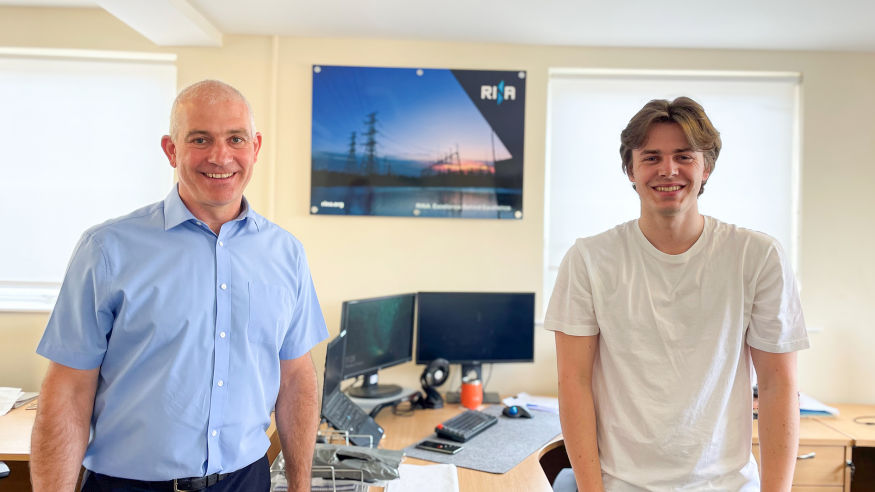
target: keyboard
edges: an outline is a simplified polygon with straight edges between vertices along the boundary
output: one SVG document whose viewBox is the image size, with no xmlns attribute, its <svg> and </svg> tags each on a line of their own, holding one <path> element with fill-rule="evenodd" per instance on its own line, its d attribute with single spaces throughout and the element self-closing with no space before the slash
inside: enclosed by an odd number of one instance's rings
<svg viewBox="0 0 875 492">
<path fill-rule="evenodd" d="M 436 426 L 435 431 L 438 437 L 453 440 L 459 442 L 466 442 L 498 422 L 498 417 L 477 411 L 469 410 Z"/>
<path fill-rule="evenodd" d="M 345 430 L 353 432 L 358 431 L 367 420 L 368 416 L 361 408 L 356 405 L 345 395 L 338 391 L 331 396 L 322 412 L 326 419 L 336 428 L 340 430 Z"/>
</svg>

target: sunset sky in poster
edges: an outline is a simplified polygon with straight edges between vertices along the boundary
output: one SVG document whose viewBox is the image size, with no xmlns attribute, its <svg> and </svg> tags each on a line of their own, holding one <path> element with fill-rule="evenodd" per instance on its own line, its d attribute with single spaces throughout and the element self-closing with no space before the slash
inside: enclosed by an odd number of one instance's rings
<svg viewBox="0 0 875 492">
<path fill-rule="evenodd" d="M 458 146 L 463 168 L 479 168 L 492 164 L 492 130 L 449 70 L 425 69 L 420 77 L 415 69 L 348 67 L 326 66 L 313 76 L 313 112 L 312 147 L 314 166 L 340 171 L 348 153 L 350 134 L 357 131 L 357 156 L 361 159 L 364 149 L 367 114 L 376 111 L 378 120 L 377 153 L 380 159 L 388 158 L 394 173 L 419 175 L 421 170 Z M 511 157 L 500 140 L 495 136 L 495 160 L 502 160 Z"/>
</svg>

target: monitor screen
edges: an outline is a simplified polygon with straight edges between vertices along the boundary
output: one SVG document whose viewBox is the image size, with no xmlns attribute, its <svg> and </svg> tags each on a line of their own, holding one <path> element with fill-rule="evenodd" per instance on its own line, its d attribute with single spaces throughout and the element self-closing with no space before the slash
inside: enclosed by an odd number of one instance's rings
<svg viewBox="0 0 875 492">
<path fill-rule="evenodd" d="M 322 398 L 323 402 L 322 408 L 325 408 L 325 400 L 338 388 L 342 378 L 343 362 L 346 343 L 345 333 L 342 331 L 339 335 L 329 342 L 327 346 L 326 355 Z"/>
<path fill-rule="evenodd" d="M 415 294 L 405 294 L 396 296 L 343 302 L 342 329 L 347 331 L 347 346 L 343 372 L 344 379 L 364 374 L 371 373 L 383 368 L 392 366 L 412 360 Z"/>
<path fill-rule="evenodd" d="M 535 300 L 534 293 L 418 293 L 418 334 L 416 354 L 417 363 L 424 364 L 436 358 L 446 358 L 450 363 L 532 362 L 534 357 L 534 330 Z"/>
</svg>

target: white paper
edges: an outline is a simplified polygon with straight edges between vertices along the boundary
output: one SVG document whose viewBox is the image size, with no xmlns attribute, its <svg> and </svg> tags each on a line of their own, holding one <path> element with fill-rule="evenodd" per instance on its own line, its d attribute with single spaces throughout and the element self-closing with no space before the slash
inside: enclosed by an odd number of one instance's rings
<svg viewBox="0 0 875 492">
<path fill-rule="evenodd" d="M 0 387 L 0 416 L 5 415 L 13 406 L 17 400 L 23 393 L 20 388 Z"/>
<path fill-rule="evenodd" d="M 557 398 L 536 396 L 529 395 L 528 393 L 523 392 L 513 397 L 504 398 L 503 403 L 508 406 L 522 406 L 528 409 L 542 411 L 557 414 L 559 413 L 559 406 Z"/>
<path fill-rule="evenodd" d="M 39 392 L 21 392 L 13 407 L 13 409 L 24 405 L 32 401 L 38 397 Z"/>
<path fill-rule="evenodd" d="M 840 413 L 838 409 L 826 405 L 810 396 L 800 392 L 799 398 L 800 406 L 800 410 L 805 411 L 824 411 L 836 416 Z"/>
<path fill-rule="evenodd" d="M 402 464 L 399 467 L 400 478 L 387 483 L 386 492 L 459 492 L 457 468 L 452 464 L 420 465 Z"/>
</svg>

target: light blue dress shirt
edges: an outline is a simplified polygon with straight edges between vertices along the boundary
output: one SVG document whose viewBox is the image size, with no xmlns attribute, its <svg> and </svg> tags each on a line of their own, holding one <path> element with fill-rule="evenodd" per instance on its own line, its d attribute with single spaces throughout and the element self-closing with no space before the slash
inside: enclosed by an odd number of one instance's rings
<svg viewBox="0 0 875 492">
<path fill-rule="evenodd" d="M 263 457 L 270 445 L 266 433 L 280 385 L 280 360 L 299 358 L 328 336 L 303 248 L 291 234 L 252 211 L 244 197 L 244 211 L 234 220 L 223 225 L 218 237 L 185 207 L 175 187 L 165 200 L 85 231 L 71 259 L 56 306 L 36 352 L 60 364 L 78 369 L 101 368 L 92 420 L 93 436 L 84 458 L 84 467 L 102 474 L 140 480 L 165 480 L 236 471 Z"/>
</svg>

